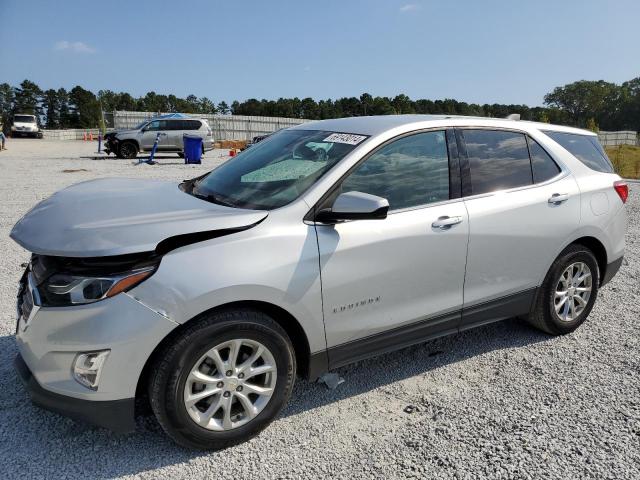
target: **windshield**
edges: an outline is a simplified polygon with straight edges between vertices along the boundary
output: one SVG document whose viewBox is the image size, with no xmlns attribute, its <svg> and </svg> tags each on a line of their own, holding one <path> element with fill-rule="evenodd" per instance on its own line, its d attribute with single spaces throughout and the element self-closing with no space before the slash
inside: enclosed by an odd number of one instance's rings
<svg viewBox="0 0 640 480">
<path fill-rule="evenodd" d="M 319 178 L 367 138 L 366 136 L 313 130 L 302 130 L 297 129 L 281 131 L 251 147 L 186 188 L 187 192 L 211 201 L 242 208 L 261 209 L 274 209 L 285 205 L 296 199 L 315 183 Z"/>
<path fill-rule="evenodd" d="M 145 120 L 137 125 L 132 129 L 137 130 L 138 130 L 144 127 L 149 121 L 150 120 Z"/>
<path fill-rule="evenodd" d="M 36 123 L 35 117 L 30 115 L 17 115 L 15 116 L 14 117 L 14 122 L 29 123 Z"/>
</svg>

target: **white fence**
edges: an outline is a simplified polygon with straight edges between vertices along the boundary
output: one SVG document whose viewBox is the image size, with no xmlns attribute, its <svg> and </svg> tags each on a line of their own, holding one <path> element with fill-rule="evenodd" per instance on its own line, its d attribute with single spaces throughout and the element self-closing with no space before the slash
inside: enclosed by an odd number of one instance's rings
<svg viewBox="0 0 640 480">
<path fill-rule="evenodd" d="M 75 129 L 53 130 L 42 130 L 43 138 L 47 139 L 62 140 L 83 140 L 85 135 L 89 136 L 91 133 L 96 140 L 99 133 L 99 129 L 95 129 Z"/>
<path fill-rule="evenodd" d="M 640 145 L 637 132 L 631 131 L 621 131 L 611 132 L 601 131 L 597 133 L 600 143 L 604 146 L 632 145 Z"/>
<path fill-rule="evenodd" d="M 304 119 L 271 117 L 230 115 L 190 114 L 193 117 L 207 120 L 213 131 L 215 141 L 222 140 L 249 140 L 255 136 L 270 133 L 285 128 L 303 123 L 309 121 Z M 143 121 L 163 113 L 155 112 L 145 112 L 117 111 L 113 113 L 113 125 L 115 129 L 132 128 Z"/>
</svg>

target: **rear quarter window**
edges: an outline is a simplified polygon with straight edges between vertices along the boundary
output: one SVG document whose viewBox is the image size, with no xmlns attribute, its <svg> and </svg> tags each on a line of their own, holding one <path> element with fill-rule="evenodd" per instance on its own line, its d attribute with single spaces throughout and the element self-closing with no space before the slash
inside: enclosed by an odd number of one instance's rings
<svg viewBox="0 0 640 480">
<path fill-rule="evenodd" d="M 614 173 L 613 166 L 595 136 L 551 131 L 545 131 L 543 132 L 567 150 L 585 165 L 593 170 L 604 173 Z"/>
</svg>

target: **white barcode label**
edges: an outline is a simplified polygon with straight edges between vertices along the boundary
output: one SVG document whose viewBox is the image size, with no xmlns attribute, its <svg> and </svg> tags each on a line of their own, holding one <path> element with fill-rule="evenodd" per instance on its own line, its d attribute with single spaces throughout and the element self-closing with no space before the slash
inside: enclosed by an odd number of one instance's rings
<svg viewBox="0 0 640 480">
<path fill-rule="evenodd" d="M 339 143 L 354 145 L 358 144 L 367 138 L 366 136 L 360 135 L 341 133 L 334 133 L 329 136 L 322 141 L 326 142 Z"/>
</svg>

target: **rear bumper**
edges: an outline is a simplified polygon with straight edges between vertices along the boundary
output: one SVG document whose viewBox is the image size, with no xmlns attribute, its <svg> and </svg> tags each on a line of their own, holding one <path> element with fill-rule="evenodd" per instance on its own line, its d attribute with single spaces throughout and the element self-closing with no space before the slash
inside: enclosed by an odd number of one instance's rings
<svg viewBox="0 0 640 480">
<path fill-rule="evenodd" d="M 621 256 L 620 258 L 608 264 L 604 273 L 600 286 L 604 286 L 606 284 L 616 275 L 620 268 L 623 262 L 623 257 Z"/>
<path fill-rule="evenodd" d="M 135 404 L 134 398 L 105 401 L 92 401 L 66 396 L 45 390 L 36 380 L 21 355 L 17 355 L 14 361 L 14 365 L 34 404 L 40 407 L 69 417 L 73 419 L 109 429 L 119 433 L 127 433 L 135 430 L 134 410 Z"/>
</svg>

